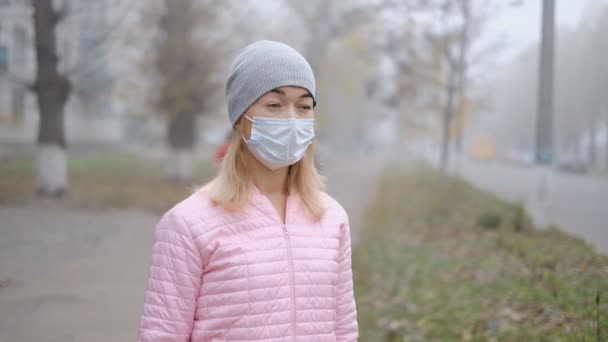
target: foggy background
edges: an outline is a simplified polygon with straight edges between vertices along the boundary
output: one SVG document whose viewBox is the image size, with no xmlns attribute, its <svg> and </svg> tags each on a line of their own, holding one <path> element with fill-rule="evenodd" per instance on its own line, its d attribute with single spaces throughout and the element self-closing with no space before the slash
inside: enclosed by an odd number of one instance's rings
<svg viewBox="0 0 608 342">
<path fill-rule="evenodd" d="M 559 232 L 578 241 L 597 263 L 590 279 L 596 280 L 597 306 L 569 316 L 539 332 L 528 333 L 529 308 L 497 308 L 494 313 L 510 318 L 510 327 L 457 322 L 457 335 L 433 335 L 434 331 L 396 319 L 400 307 L 362 324 L 364 339 L 406 340 L 537 337 L 580 322 L 581 336 L 606 337 L 608 309 L 600 304 L 600 295 L 606 292 L 608 237 L 608 0 L 456 0 L 452 1 L 428 0 L 225 0 L 0 0 L 0 342 L 9 341 L 77 341 L 134 340 L 139 317 L 153 229 L 161 214 L 213 177 L 219 167 L 213 155 L 230 130 L 224 99 L 224 84 L 232 61 L 242 47 L 260 38 L 288 42 L 308 59 L 317 78 L 316 132 L 321 169 L 328 179 L 328 191 L 344 205 L 354 226 L 354 259 L 368 257 L 366 243 L 389 214 L 375 209 L 396 205 L 386 181 L 398 173 L 406 180 L 410 168 L 423 168 L 422 174 L 436 173 L 439 184 L 447 179 L 472 185 L 492 197 L 471 206 L 479 217 L 494 217 L 482 203 L 496 200 L 515 205 L 529 216 L 533 230 Z M 410 190 L 405 184 L 399 206 L 413 208 L 409 203 L 427 192 L 433 201 L 452 191 L 417 187 L 426 182 L 417 177 Z M 360 291 L 358 310 L 368 312 L 367 292 Z M 433 204 L 453 210 L 462 197 Z M 399 225 L 416 220 L 398 215 L 393 220 Z M 548 247 L 559 262 L 559 243 Z M 547 29 L 542 33 L 543 9 Z M 594 309 L 598 319 L 586 318 Z M 578 287 L 564 285 L 569 290 L 580 292 Z"/>
<path fill-rule="evenodd" d="M 442 143 L 442 119 L 450 74 L 459 74 L 452 106 L 449 140 L 456 154 L 468 154 L 469 147 L 482 136 L 496 144 L 498 158 L 527 160 L 533 155 L 536 120 L 541 6 L 539 1 L 471 2 L 464 51 L 460 53 L 459 27 L 464 19 L 457 3 L 443 10 L 429 1 L 384 1 L 315 2 L 304 5 L 294 1 L 194 2 L 194 14 L 185 25 L 189 32 L 171 33 L 163 1 L 55 1 L 57 8 L 66 13 L 57 26 L 58 71 L 69 79 L 71 86 L 65 105 L 65 138 L 69 145 L 131 144 L 164 147 L 168 116 L 187 111 L 197 126 L 191 143 L 194 147 L 220 143 L 228 129 L 223 99 L 223 84 L 233 58 L 243 46 L 258 39 L 282 40 L 302 51 L 316 71 L 319 85 L 318 131 L 326 146 L 355 150 L 366 145 L 414 147 L 419 143 L 431 149 Z M 606 41 L 605 1 L 559 1 L 556 6 L 554 99 L 555 162 L 577 160 L 591 172 L 607 168 L 606 108 L 604 98 Z M 3 145 L 32 145 L 38 136 L 39 112 L 35 94 L 29 85 L 35 81 L 36 59 L 31 5 L 26 1 L 6 1 L 2 9 L 2 114 L 1 137 Z M 180 98 L 190 88 L 197 89 L 190 104 Z M 175 47 L 189 40 L 182 54 Z M 185 9 L 176 7 L 174 15 L 179 17 Z"/>
</svg>

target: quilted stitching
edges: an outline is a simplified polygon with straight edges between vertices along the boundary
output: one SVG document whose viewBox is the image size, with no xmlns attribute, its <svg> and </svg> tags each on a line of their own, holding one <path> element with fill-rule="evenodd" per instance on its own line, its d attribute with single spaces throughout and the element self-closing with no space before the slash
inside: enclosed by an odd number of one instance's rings
<svg viewBox="0 0 608 342">
<path fill-rule="evenodd" d="M 302 205 L 297 196 L 291 195 L 287 223 L 288 239 L 283 236 L 283 226 L 267 200 L 257 190 L 250 204 L 240 214 L 232 213 L 212 205 L 205 195 L 197 192 L 167 212 L 156 227 L 143 313 L 139 333 L 139 341 L 357 341 L 358 330 L 352 280 L 350 231 L 346 214 L 341 206 L 327 195 L 329 208 L 320 222 L 313 222 L 304 215 Z"/>
</svg>

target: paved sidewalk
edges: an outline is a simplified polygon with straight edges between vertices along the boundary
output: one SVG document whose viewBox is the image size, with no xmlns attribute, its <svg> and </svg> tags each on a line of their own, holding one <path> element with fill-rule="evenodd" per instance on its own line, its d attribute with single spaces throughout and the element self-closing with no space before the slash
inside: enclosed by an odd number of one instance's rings
<svg viewBox="0 0 608 342">
<path fill-rule="evenodd" d="M 89 342 L 116 341 L 134 341 L 140 313 L 148 261 L 151 247 L 153 227 L 158 218 L 154 215 L 137 212 L 99 212 L 78 211 L 56 208 L 0 208 L 0 342 L 29 341 L 85 341 Z"/>
<path fill-rule="evenodd" d="M 344 207 L 348 214 L 351 227 L 351 232 L 353 244 L 358 243 L 359 233 L 362 228 L 367 211 L 367 209 L 375 198 L 377 186 L 382 172 L 386 163 L 386 157 L 379 154 L 373 155 L 345 156 L 333 159 L 323 166 L 323 174 L 327 177 L 328 193 L 333 197 Z"/>
<path fill-rule="evenodd" d="M 135 341 L 141 312 L 154 226 L 159 219 L 158 215 L 132 211 L 105 211 L 101 212 L 67 209 L 57 205 L 38 204 L 28 207 L 0 208 L 0 342 L 40 341 L 51 342 L 81 341 L 92 342 Z M 324 172 L 328 178 L 329 191 L 346 209 L 350 217 L 354 242 L 365 214 L 365 207 L 373 200 L 375 187 L 382 165 L 379 158 L 364 158 L 343 157 L 324 162 Z"/>
</svg>

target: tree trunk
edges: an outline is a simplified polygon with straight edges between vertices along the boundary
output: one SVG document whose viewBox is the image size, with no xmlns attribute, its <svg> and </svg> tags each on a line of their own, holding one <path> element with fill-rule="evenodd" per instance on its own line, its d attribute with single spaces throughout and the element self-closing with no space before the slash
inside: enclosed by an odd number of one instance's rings
<svg viewBox="0 0 608 342">
<path fill-rule="evenodd" d="M 178 182 L 187 182 L 193 179 L 193 148 L 195 141 L 196 128 L 195 125 L 195 118 L 193 114 L 178 114 L 169 119 L 168 136 L 170 151 L 169 163 L 167 169 L 168 176 L 170 180 Z"/>
<path fill-rule="evenodd" d="M 43 144 L 38 146 L 37 165 L 37 189 L 39 195 L 51 197 L 60 197 L 67 191 L 67 170 L 65 149 L 56 144 Z"/>
<path fill-rule="evenodd" d="M 469 32 L 471 23 L 470 12 L 470 0 L 465 0 L 461 2 L 461 13 L 463 20 L 461 31 L 460 31 L 458 63 L 458 83 L 459 93 L 458 102 L 459 114 L 463 116 L 461 126 L 458 133 L 455 138 L 455 151 L 459 158 L 462 156 L 463 146 L 464 132 L 466 125 L 465 120 L 466 113 L 464 109 L 467 95 L 467 73 L 468 67 L 467 62 L 467 58 L 469 46 Z"/>
<path fill-rule="evenodd" d="M 331 39 L 329 29 L 331 25 L 331 18 L 333 7 L 333 1 L 327 1 L 322 5 L 316 5 L 315 11 L 314 15 L 307 19 L 313 21 L 306 23 L 310 29 L 311 35 L 305 49 L 305 56 L 315 75 L 319 75 L 321 63 L 327 51 Z"/>
<path fill-rule="evenodd" d="M 588 143 L 588 166 L 593 169 L 597 163 L 596 136 L 596 123 L 597 121 L 593 113 L 589 123 L 589 127 L 588 134 L 589 138 Z"/>
<path fill-rule="evenodd" d="M 36 78 L 33 88 L 37 96 L 40 118 L 38 137 L 37 141 L 39 149 L 39 155 L 37 163 L 37 186 L 39 194 L 47 196 L 59 196 L 66 192 L 68 187 L 67 176 L 67 170 L 65 160 L 65 150 L 66 146 L 64 122 L 64 110 L 71 88 L 69 80 L 58 72 L 58 61 L 56 45 L 55 29 L 59 20 L 59 13 L 53 8 L 51 0 L 34 0 L 34 15 L 36 54 L 37 67 Z"/>
<path fill-rule="evenodd" d="M 448 82 L 446 92 L 447 99 L 446 100 L 446 104 L 444 108 L 442 127 L 442 134 L 441 164 L 441 170 L 446 173 L 449 162 L 450 144 L 450 129 L 453 113 L 453 108 L 455 85 L 455 72 L 450 68 L 448 76 Z"/>
<path fill-rule="evenodd" d="M 605 127 L 604 143 L 604 153 L 605 157 L 604 162 L 604 166 L 607 170 L 608 168 L 608 117 L 606 118 Z M 608 114 L 608 110 L 604 109 L 605 113 Z"/>
<path fill-rule="evenodd" d="M 461 156 L 463 151 L 463 138 L 464 140 L 463 132 L 459 132 L 459 134 L 455 137 L 454 146 L 454 152 L 459 156 Z"/>
</svg>

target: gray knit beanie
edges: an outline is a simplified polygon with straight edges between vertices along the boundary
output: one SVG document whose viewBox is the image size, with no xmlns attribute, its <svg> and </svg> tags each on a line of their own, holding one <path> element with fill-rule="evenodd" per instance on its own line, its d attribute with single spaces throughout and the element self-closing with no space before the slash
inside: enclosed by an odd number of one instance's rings
<svg viewBox="0 0 608 342">
<path fill-rule="evenodd" d="M 226 84 L 226 99 L 229 117 L 232 125 L 236 122 L 245 111 L 260 97 L 271 90 L 284 86 L 294 86 L 301 87 L 309 91 L 312 96 L 316 98 L 315 89 L 315 79 L 312 69 L 303 56 L 289 45 L 274 41 L 262 40 L 253 43 L 242 49 L 232 65 L 232 69 Z"/>
</svg>

